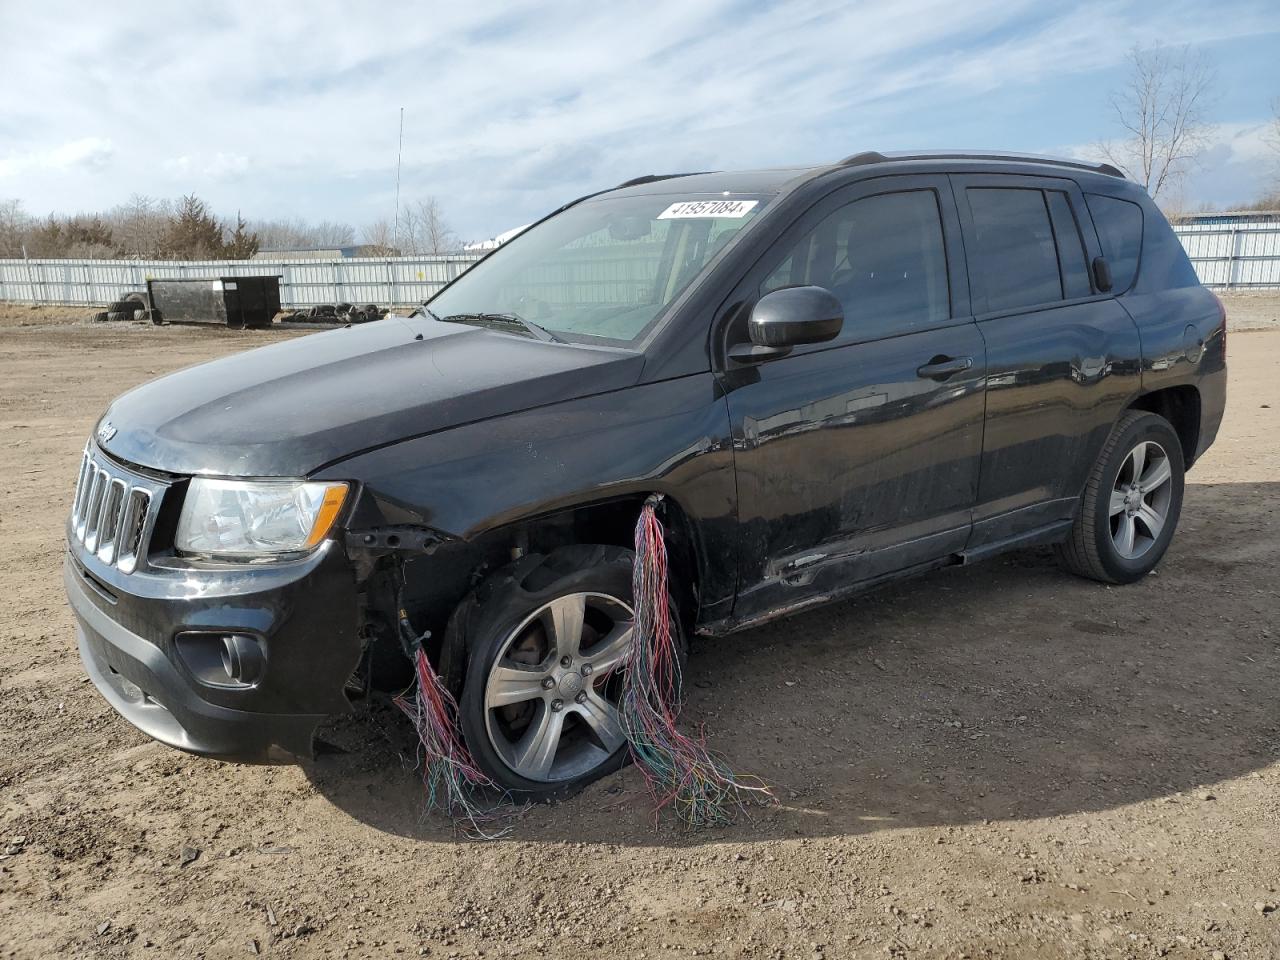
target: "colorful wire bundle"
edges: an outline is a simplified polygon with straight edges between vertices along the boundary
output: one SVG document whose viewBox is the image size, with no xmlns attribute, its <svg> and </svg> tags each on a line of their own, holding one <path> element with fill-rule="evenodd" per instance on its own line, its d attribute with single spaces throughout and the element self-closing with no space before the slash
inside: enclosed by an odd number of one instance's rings
<svg viewBox="0 0 1280 960">
<path fill-rule="evenodd" d="M 744 810 L 748 793 L 763 799 L 773 796 L 765 784 L 737 778 L 725 763 L 706 748 L 704 736 L 690 737 L 677 730 L 676 719 L 680 711 L 681 665 L 670 618 L 667 557 L 663 528 L 655 509 L 662 495 L 653 495 L 644 502 L 635 532 L 635 556 L 632 573 L 635 620 L 631 650 L 625 662 L 620 707 L 621 720 L 632 757 L 643 774 L 658 811 L 668 806 L 692 828 L 732 823 Z M 445 812 L 474 839 L 497 839 L 511 828 L 491 833 L 486 825 L 492 822 L 500 805 L 487 801 L 483 792 L 500 788 L 476 766 L 464 742 L 458 724 L 458 704 L 432 666 L 420 644 L 415 655 L 416 686 L 394 700 L 416 728 L 428 808 Z M 414 636 L 402 611 L 402 629 L 409 640 Z"/>
<path fill-rule="evenodd" d="M 443 811 L 475 839 L 498 839 L 510 828 L 491 833 L 485 825 L 492 821 L 496 805 L 487 802 L 481 792 L 497 787 L 475 764 L 462 739 L 457 722 L 458 710 L 457 703 L 434 670 L 425 652 L 419 646 L 415 659 L 416 689 L 397 696 L 395 703 L 407 715 L 417 731 L 428 808 Z"/>
<path fill-rule="evenodd" d="M 704 737 L 692 738 L 678 731 L 675 721 L 680 709 L 681 667 L 671 627 L 667 583 L 667 556 L 662 525 L 655 511 L 661 495 L 647 498 L 636 527 L 633 590 L 635 617 L 632 650 L 624 676 L 621 704 L 622 721 L 633 758 L 644 775 L 658 810 L 671 805 L 677 816 L 692 827 L 731 823 L 743 811 L 747 792 L 769 798 L 770 792 L 763 783 L 749 784 L 735 777 L 726 764 L 707 749 Z"/>
</svg>

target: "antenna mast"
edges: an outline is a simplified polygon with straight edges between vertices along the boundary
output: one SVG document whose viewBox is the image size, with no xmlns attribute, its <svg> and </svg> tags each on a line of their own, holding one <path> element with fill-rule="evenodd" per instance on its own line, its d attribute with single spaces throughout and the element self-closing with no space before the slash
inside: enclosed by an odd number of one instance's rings
<svg viewBox="0 0 1280 960">
<path fill-rule="evenodd" d="M 395 200 L 395 213 L 393 233 L 393 244 L 398 254 L 398 232 L 399 226 L 400 204 L 401 163 L 403 144 L 404 114 L 404 108 L 400 107 L 399 142 L 397 156 Z"/>
</svg>

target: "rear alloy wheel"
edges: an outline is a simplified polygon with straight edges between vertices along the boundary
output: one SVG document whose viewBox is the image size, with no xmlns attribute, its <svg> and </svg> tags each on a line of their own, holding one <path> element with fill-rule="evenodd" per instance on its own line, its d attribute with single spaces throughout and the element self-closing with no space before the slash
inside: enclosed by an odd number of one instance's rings
<svg viewBox="0 0 1280 960">
<path fill-rule="evenodd" d="M 1112 541 L 1118 554 L 1126 560 L 1138 560 L 1158 542 L 1168 519 L 1172 496 L 1172 472 L 1167 451 L 1157 441 L 1140 441 L 1128 454 L 1114 483 L 1109 500 L 1109 524 Z"/>
<path fill-rule="evenodd" d="M 1078 516 L 1066 541 L 1055 549 L 1064 567 L 1082 576 L 1108 583 L 1130 583 L 1148 574 L 1161 559 L 1172 538 L 1179 517 L 1184 491 L 1184 464 L 1180 440 L 1170 424 L 1157 414 L 1132 410 L 1121 417 L 1110 435 L 1088 480 Z"/>
<path fill-rule="evenodd" d="M 634 620 L 631 596 L 631 551 L 611 546 L 574 546 L 562 548 L 544 557 L 528 557 L 489 578 L 463 608 L 469 657 L 460 703 L 462 727 L 469 750 L 479 766 L 503 789 L 530 799 L 564 795 L 622 766 L 629 754 L 620 712 L 624 664 L 631 648 Z M 684 646 L 678 623 L 673 623 L 682 652 Z"/>
</svg>

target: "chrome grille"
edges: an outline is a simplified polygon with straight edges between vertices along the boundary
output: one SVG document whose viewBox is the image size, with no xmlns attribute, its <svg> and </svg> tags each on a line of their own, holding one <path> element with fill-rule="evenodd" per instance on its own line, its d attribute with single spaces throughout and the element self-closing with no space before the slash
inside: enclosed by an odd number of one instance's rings
<svg viewBox="0 0 1280 960">
<path fill-rule="evenodd" d="M 103 457 L 91 444 L 85 448 L 73 503 L 69 530 L 70 536 L 101 562 L 129 573 L 135 570 L 144 551 L 154 511 L 162 485 L 132 474 Z"/>
</svg>

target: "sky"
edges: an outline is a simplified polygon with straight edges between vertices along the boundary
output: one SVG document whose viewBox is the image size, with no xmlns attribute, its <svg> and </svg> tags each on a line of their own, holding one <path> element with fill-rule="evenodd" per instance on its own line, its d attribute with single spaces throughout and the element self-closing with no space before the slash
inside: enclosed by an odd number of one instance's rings
<svg viewBox="0 0 1280 960">
<path fill-rule="evenodd" d="M 706 0 L 462 3 L 333 2 L 40 2 L 0 0 L 0 37 L 6 38 L 4 82 L 0 87 L 0 201 L 18 198 L 33 215 L 107 209 L 136 194 L 167 198 L 195 192 L 225 216 L 346 221 L 357 227 L 393 216 L 400 107 L 404 108 L 401 201 L 435 196 L 460 237 L 478 240 L 534 219 L 574 197 L 647 173 L 825 163 L 866 149 L 975 148 L 1085 156 L 1099 139 L 1119 136 L 1108 94 L 1125 83 L 1125 54 L 1135 45 L 1193 45 L 1217 70 L 1211 146 L 1182 187 L 1184 203 L 1228 205 L 1258 196 L 1278 170 L 1272 120 L 1280 91 L 1280 11 L 1273 0 L 1045 3 L 1022 0 L 899 0 L 869 3 L 798 0 L 783 4 Z"/>
</svg>

